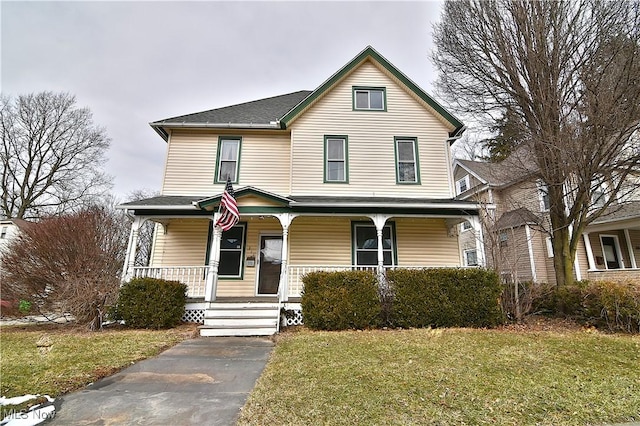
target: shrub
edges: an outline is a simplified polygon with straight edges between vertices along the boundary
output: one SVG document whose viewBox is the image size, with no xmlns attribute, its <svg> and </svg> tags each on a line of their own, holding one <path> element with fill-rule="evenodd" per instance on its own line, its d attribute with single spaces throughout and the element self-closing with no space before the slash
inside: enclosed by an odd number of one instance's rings
<svg viewBox="0 0 640 426">
<path fill-rule="evenodd" d="M 19 236 L 11 242 L 2 259 L 2 278 L 0 282 L 0 294 L 10 295 L 12 299 L 29 301 L 31 310 L 45 314 L 62 311 L 71 313 L 79 324 L 85 324 L 92 330 L 100 328 L 107 309 L 115 300 L 118 292 L 129 233 L 126 216 L 108 207 L 93 206 L 72 213 L 44 218 L 38 222 L 22 226 Z"/>
<path fill-rule="evenodd" d="M 548 289 L 546 285 L 536 283 L 532 281 L 523 281 L 519 282 L 508 282 L 503 284 L 503 292 L 501 298 L 501 304 L 503 311 L 509 319 L 513 320 L 520 321 L 533 310 L 534 304 L 539 302 L 543 295 Z M 518 291 L 516 294 L 516 288 Z"/>
<path fill-rule="evenodd" d="M 342 272 L 313 272 L 303 276 L 304 288 L 301 303 L 304 321 L 305 325 L 313 329 L 330 330 L 361 329 L 374 328 L 381 324 L 380 314 L 381 306 L 378 294 L 378 282 L 375 273 L 364 271 L 346 271 Z"/>
<path fill-rule="evenodd" d="M 594 322 L 598 327 L 606 327 L 611 331 L 640 332 L 640 285 L 627 282 L 596 281 L 588 285 L 585 292 L 583 308 L 584 316 L 586 320 Z"/>
<path fill-rule="evenodd" d="M 493 271 L 478 269 L 462 269 L 442 268 L 414 270 L 400 269 L 388 271 L 387 275 L 393 294 L 393 299 L 390 318 L 392 325 L 403 327 L 438 327 L 467 326 L 486 327 L 499 325 L 505 321 L 500 305 L 500 297 L 502 290 L 497 274 Z"/>
<path fill-rule="evenodd" d="M 579 281 L 572 285 L 558 286 L 553 286 L 547 285 L 546 290 L 537 302 L 537 311 L 550 314 L 554 316 L 567 317 L 577 319 L 583 318 L 584 314 L 583 309 L 583 304 L 588 281 Z"/>
<path fill-rule="evenodd" d="M 174 327 L 180 323 L 185 307 L 187 286 L 177 281 L 172 281 L 150 278 L 135 278 L 121 286 L 114 317 L 124 320 L 127 326 L 135 328 L 152 328 L 157 329 Z"/>
</svg>

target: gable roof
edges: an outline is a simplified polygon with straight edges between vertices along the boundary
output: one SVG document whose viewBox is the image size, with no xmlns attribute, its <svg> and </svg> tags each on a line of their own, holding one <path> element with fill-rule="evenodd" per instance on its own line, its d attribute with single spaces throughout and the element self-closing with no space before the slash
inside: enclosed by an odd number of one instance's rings
<svg viewBox="0 0 640 426">
<path fill-rule="evenodd" d="M 526 151 L 520 150 L 513 153 L 512 155 L 500 162 L 476 161 L 472 160 L 458 159 L 454 160 L 454 167 L 459 166 L 466 170 L 477 178 L 484 184 L 495 187 L 503 187 L 520 181 L 536 173 L 538 169 L 534 162 L 529 159 L 530 158 Z"/>
<path fill-rule="evenodd" d="M 251 128 L 280 129 L 279 121 L 282 116 L 313 92 L 306 90 L 257 100 L 220 108 L 184 115 L 165 119 L 150 123 L 151 127 L 167 141 L 168 133 L 164 128 L 181 127 L 206 127 L 229 128 Z"/>
<path fill-rule="evenodd" d="M 495 225 L 496 229 L 501 230 L 510 228 L 514 228 L 525 225 L 538 225 L 541 219 L 528 209 L 524 208 L 519 208 L 504 213 L 498 220 Z"/>
<path fill-rule="evenodd" d="M 168 128 L 178 128 L 182 127 L 199 128 L 267 129 L 285 129 L 299 116 L 354 69 L 367 60 L 371 60 L 378 64 L 382 67 L 412 92 L 454 129 L 448 133 L 452 141 L 456 139 L 465 131 L 465 125 L 392 64 L 370 46 L 368 46 L 354 58 L 313 91 L 305 90 L 225 107 L 170 118 L 149 123 L 151 127 L 166 141 L 168 140 Z"/>
<path fill-rule="evenodd" d="M 326 92 L 332 88 L 347 75 L 365 61 L 369 59 L 373 60 L 384 68 L 416 95 L 432 108 L 438 114 L 444 118 L 454 128 L 450 133 L 450 137 L 459 137 L 464 131 L 465 127 L 463 123 L 454 116 L 397 68 L 370 46 L 367 46 L 365 49 L 323 83 L 298 105 L 294 108 L 286 113 L 281 119 L 282 128 L 285 128 L 320 97 Z"/>
</svg>

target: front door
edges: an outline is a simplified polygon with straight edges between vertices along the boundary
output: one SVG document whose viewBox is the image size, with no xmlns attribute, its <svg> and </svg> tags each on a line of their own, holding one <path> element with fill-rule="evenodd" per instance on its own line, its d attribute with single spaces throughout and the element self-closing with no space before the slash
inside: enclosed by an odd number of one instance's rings
<svg viewBox="0 0 640 426">
<path fill-rule="evenodd" d="M 282 256 L 282 236 L 260 236 L 260 243 L 259 269 L 258 274 L 258 295 L 276 295 L 278 291 L 281 270 Z"/>
<path fill-rule="evenodd" d="M 617 239 L 613 236 L 601 236 L 601 239 L 604 257 L 607 269 L 620 269 L 620 260 L 618 255 L 619 251 Z"/>
</svg>

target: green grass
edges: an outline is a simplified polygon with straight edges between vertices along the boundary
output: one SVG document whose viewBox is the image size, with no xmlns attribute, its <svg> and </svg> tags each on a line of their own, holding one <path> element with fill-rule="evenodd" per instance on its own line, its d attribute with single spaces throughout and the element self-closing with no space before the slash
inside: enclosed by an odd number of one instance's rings
<svg viewBox="0 0 640 426">
<path fill-rule="evenodd" d="M 608 335 L 588 330 L 561 333 L 499 330 L 431 329 L 397 331 L 325 332 L 304 331 L 281 335 L 272 357 L 243 409 L 239 425 L 324 424 L 404 425 L 408 424 L 459 425 L 498 424 L 503 425 L 581 425 L 611 422 L 640 421 L 640 336 Z"/>
<path fill-rule="evenodd" d="M 14 326 L 3 326 L 0 330 L 0 395 L 8 398 L 28 394 L 47 394 L 54 397 L 82 387 L 98 379 L 113 373 L 137 361 L 154 355 L 184 339 L 193 336 L 194 330 L 193 325 L 186 325 L 174 329 L 164 330 L 140 330 L 120 329 L 91 332 L 76 328 L 51 326 L 47 327 L 37 326 L 18 327 Z M 52 344 L 47 348 L 37 348 L 37 342 L 44 338 Z"/>
</svg>

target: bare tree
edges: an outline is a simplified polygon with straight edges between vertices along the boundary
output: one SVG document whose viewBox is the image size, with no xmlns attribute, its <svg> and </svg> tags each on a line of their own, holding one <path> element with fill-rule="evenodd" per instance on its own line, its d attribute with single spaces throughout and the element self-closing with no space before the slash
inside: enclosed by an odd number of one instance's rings
<svg viewBox="0 0 640 426">
<path fill-rule="evenodd" d="M 153 242 L 153 238 L 155 227 L 155 223 L 147 219 L 138 230 L 137 246 L 136 251 L 135 266 L 148 266 L 150 262 Z M 127 201 L 135 201 L 160 195 L 158 191 L 147 189 L 139 189 L 131 192 L 127 195 Z"/>
<path fill-rule="evenodd" d="M 545 184 L 549 198 L 552 242 L 557 285 L 573 283 L 573 260 L 584 228 L 603 213 L 615 199 L 624 198 L 627 176 L 640 170 L 640 140 L 638 136 L 640 116 L 640 9 L 638 1 L 616 1 L 582 0 L 576 1 L 464 0 L 445 2 L 441 23 L 436 26 L 434 61 L 440 72 L 437 88 L 463 112 L 476 114 L 487 129 L 499 133 L 491 146 L 502 156 L 515 148 L 526 153 L 525 169 L 535 165 L 533 176 Z"/>
<path fill-rule="evenodd" d="M 2 293 L 10 294 L 14 297 L 32 302 L 41 313 L 61 311 L 71 313 L 79 323 L 87 324 L 90 329 L 100 328 L 106 310 L 116 299 L 120 284 L 120 278 L 128 241 L 128 228 L 121 213 L 111 208 L 93 206 L 71 214 L 48 217 L 24 227 L 17 239 L 12 242 L 3 257 L 2 279 L 0 284 Z"/>
<path fill-rule="evenodd" d="M 4 96 L 0 98 L 0 128 L 2 143 L 0 154 L 0 177 L 3 191 L 0 200 L 0 215 L 9 218 L 37 218 L 47 214 L 68 212 L 82 205 L 93 202 L 96 197 L 102 195 L 110 186 L 111 178 L 104 174 L 101 169 L 109 142 L 105 129 L 94 124 L 90 109 L 77 107 L 75 97 L 67 93 L 42 92 L 13 98 Z"/>
</svg>

